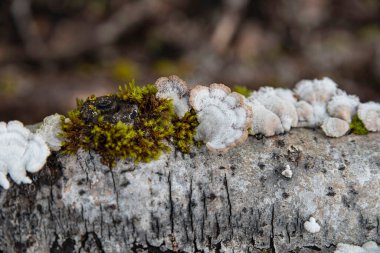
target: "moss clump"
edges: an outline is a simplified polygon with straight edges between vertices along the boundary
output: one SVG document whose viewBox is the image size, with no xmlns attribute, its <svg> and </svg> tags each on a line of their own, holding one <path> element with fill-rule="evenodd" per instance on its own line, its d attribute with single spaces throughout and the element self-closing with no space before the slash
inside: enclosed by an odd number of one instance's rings
<svg viewBox="0 0 380 253">
<path fill-rule="evenodd" d="M 196 127 L 199 125 L 196 115 L 195 111 L 192 109 L 184 115 L 181 119 L 176 116 L 173 122 L 175 132 L 173 136 L 173 141 L 175 145 L 180 151 L 184 153 L 189 153 L 190 151 L 190 147 L 195 144 L 194 143 L 194 136 Z"/>
<path fill-rule="evenodd" d="M 247 97 L 249 97 L 251 95 L 252 91 L 247 88 L 248 87 L 238 85 L 236 87 L 235 85 L 232 89 L 232 91 L 239 93 L 244 96 Z"/>
<path fill-rule="evenodd" d="M 144 87 L 135 86 L 134 81 L 129 84 L 120 89 L 118 93 L 98 98 L 91 96 L 85 101 L 77 101 L 78 107 L 68 113 L 68 119 L 62 119 L 63 136 L 66 140 L 63 147 L 67 154 L 74 154 L 78 149 L 93 150 L 101 155 L 103 163 L 112 167 L 116 165 L 117 160 L 130 158 L 137 162 L 148 162 L 159 157 L 162 153 L 170 151 L 169 142 L 172 141 L 183 153 L 188 153 L 193 142 L 193 137 L 195 133 L 195 129 L 198 124 L 194 110 L 189 112 L 180 120 L 175 114 L 171 99 L 156 98 L 157 88 L 153 85 L 148 85 Z"/>
<path fill-rule="evenodd" d="M 366 128 L 364 124 L 361 120 L 357 115 L 355 115 L 352 120 L 350 124 L 350 128 L 353 133 L 359 135 L 364 135 L 368 134 L 368 130 Z"/>
</svg>

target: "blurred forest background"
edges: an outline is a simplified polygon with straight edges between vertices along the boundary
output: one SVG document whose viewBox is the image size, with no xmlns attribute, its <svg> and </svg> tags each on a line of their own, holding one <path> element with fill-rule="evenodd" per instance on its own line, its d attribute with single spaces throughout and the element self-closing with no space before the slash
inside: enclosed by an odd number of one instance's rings
<svg viewBox="0 0 380 253">
<path fill-rule="evenodd" d="M 75 106 L 76 97 L 84 98 L 92 94 L 100 95 L 117 90 L 118 86 L 134 78 L 138 84 L 153 83 L 158 77 L 176 74 L 191 84 L 207 84 L 220 81 L 230 86 L 243 85 L 253 89 L 266 85 L 281 87 L 292 87 L 301 79 L 328 76 L 334 79 L 342 89 L 360 96 L 363 101 L 371 100 L 380 101 L 380 1 L 374 0 L 177 0 L 0 0 L 0 120 L 18 119 L 26 123 L 33 123 L 54 112 L 64 113 Z"/>
</svg>

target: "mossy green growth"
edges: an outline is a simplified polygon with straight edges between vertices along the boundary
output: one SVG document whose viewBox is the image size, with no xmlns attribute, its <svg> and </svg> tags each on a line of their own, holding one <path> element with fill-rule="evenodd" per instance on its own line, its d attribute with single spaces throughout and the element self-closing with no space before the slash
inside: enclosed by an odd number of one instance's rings
<svg viewBox="0 0 380 253">
<path fill-rule="evenodd" d="M 239 85 L 237 85 L 233 87 L 232 90 L 233 91 L 239 93 L 244 96 L 247 97 L 249 97 L 251 95 L 252 91 L 247 88 L 247 87 Z"/>
<path fill-rule="evenodd" d="M 368 134 L 368 130 L 365 126 L 361 119 L 356 115 L 352 118 L 352 120 L 350 124 L 350 128 L 353 133 L 359 135 L 364 135 Z"/>
<path fill-rule="evenodd" d="M 93 150 L 100 154 L 103 163 L 112 167 L 115 166 L 118 160 L 130 158 L 136 162 L 148 162 L 154 159 L 158 159 L 162 153 L 170 151 L 169 143 L 172 142 L 184 153 L 188 153 L 193 142 L 193 137 L 195 133 L 195 129 L 198 124 L 195 113 L 192 111 L 188 113 L 181 120 L 176 116 L 172 100 L 167 99 L 156 98 L 157 88 L 153 85 L 149 85 L 142 87 L 136 86 L 133 81 L 123 87 L 125 88 L 120 88 L 118 93 L 109 95 L 127 103 L 137 105 L 137 115 L 130 124 L 122 122 L 113 123 L 106 121 L 104 117 L 100 116 L 94 121 L 85 122 L 81 114 L 82 109 L 89 100 L 93 101 L 97 99 L 93 96 L 89 97 L 86 101 L 77 101 L 78 107 L 68 113 L 68 119 L 62 119 L 63 136 L 66 140 L 63 147 L 64 151 L 69 154 L 74 154 L 78 149 Z M 101 115 L 97 108 L 93 108 L 95 115 Z"/>
</svg>

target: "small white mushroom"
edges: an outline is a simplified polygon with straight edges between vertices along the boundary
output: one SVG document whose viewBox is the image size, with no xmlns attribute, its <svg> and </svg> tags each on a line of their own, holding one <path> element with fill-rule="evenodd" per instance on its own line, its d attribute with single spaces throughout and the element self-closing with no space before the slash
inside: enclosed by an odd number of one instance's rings
<svg viewBox="0 0 380 253">
<path fill-rule="evenodd" d="M 267 137 L 276 135 L 284 132 L 281 122 L 280 118 L 274 113 L 267 109 L 256 100 L 251 101 L 250 103 L 247 99 L 245 104 L 249 105 L 252 109 L 253 118 L 251 127 L 250 128 L 250 135 L 262 134 Z"/>
<path fill-rule="evenodd" d="M 372 102 L 366 102 L 368 103 L 363 103 L 359 105 L 358 112 L 358 117 L 361 119 L 365 126 L 368 130 L 373 132 L 380 131 L 380 103 Z"/>
<path fill-rule="evenodd" d="M 26 171 L 33 173 L 38 171 L 43 167 L 50 152 L 48 147 L 40 135 L 31 133 L 28 129 L 24 127 L 22 123 L 18 121 L 12 121 L 7 124 L 4 122 L 0 122 L 0 184 L 4 189 L 8 189 L 10 185 L 6 177 L 8 173 L 15 183 L 19 184 L 22 183 L 30 183 L 32 182 L 30 178 L 26 176 Z"/>
<path fill-rule="evenodd" d="M 354 245 L 342 243 L 338 243 L 336 250 L 335 249 L 334 253 L 380 253 L 380 248 L 375 241 L 369 241 L 362 245 L 362 247 Z"/>
<path fill-rule="evenodd" d="M 299 99 L 307 102 L 313 106 L 314 118 L 316 126 L 320 125 L 326 117 L 328 117 L 326 106 L 328 101 L 336 94 L 337 90 L 337 84 L 329 78 L 326 77 L 320 80 L 316 79 L 312 80 L 303 80 L 297 83 L 294 90 Z"/>
<path fill-rule="evenodd" d="M 247 100 L 251 102 L 255 100 L 259 101 L 265 108 L 271 111 L 277 115 L 280 119 L 283 127 L 285 131 L 289 131 L 291 127 L 296 127 L 298 123 L 298 118 L 296 109 L 293 102 L 289 101 L 278 96 L 273 88 L 269 87 L 263 87 L 256 91 L 252 93 L 252 95 Z"/>
<path fill-rule="evenodd" d="M 314 127 L 316 124 L 314 116 L 314 110 L 312 106 L 308 102 L 304 101 L 299 101 L 295 103 L 295 105 L 298 117 L 298 127 Z"/>
<path fill-rule="evenodd" d="M 310 233 L 315 233 L 319 232 L 321 227 L 320 226 L 316 221 L 314 217 L 310 217 L 309 220 L 304 223 L 304 228 Z"/>
<path fill-rule="evenodd" d="M 196 130 L 196 139 L 204 141 L 209 150 L 216 152 L 225 152 L 230 148 L 242 143 L 245 141 L 248 135 L 248 129 L 252 124 L 252 109 L 244 103 L 244 97 L 237 93 L 233 92 L 226 86 L 222 84 L 211 84 L 210 87 L 201 86 L 199 85 L 191 90 L 189 101 L 191 105 L 197 113 L 197 117 L 200 124 L 199 125 Z"/>
<path fill-rule="evenodd" d="M 175 111 L 178 117 L 182 118 L 186 112 L 190 111 L 190 107 L 188 102 L 189 98 L 189 90 L 186 83 L 181 79 L 177 76 L 173 75 L 172 76 L 159 78 L 155 83 L 158 91 L 156 95 L 160 98 L 169 98 L 173 100 Z"/>
<path fill-rule="evenodd" d="M 358 97 L 353 95 L 348 95 L 344 92 L 342 91 L 338 94 L 332 97 L 332 99 L 328 102 L 327 109 L 330 116 L 342 119 L 350 123 L 352 119 L 353 116 L 355 115 L 360 102 Z"/>
<path fill-rule="evenodd" d="M 332 118 L 330 117 L 325 119 L 321 127 L 326 136 L 338 138 L 336 137 L 340 137 L 344 135 L 349 131 L 350 127 L 348 122 L 344 120 L 336 118 Z"/>
<path fill-rule="evenodd" d="M 281 174 L 285 177 L 290 178 L 292 178 L 293 173 L 292 170 L 291 170 L 289 165 L 286 165 L 285 171 L 284 169 Z"/>
<path fill-rule="evenodd" d="M 61 133 L 62 135 L 61 122 L 61 118 L 62 116 L 58 114 L 56 114 L 45 117 L 42 124 L 36 131 L 36 133 L 40 135 L 44 140 L 52 151 L 59 151 L 62 145 L 63 139 L 60 135 Z"/>
</svg>

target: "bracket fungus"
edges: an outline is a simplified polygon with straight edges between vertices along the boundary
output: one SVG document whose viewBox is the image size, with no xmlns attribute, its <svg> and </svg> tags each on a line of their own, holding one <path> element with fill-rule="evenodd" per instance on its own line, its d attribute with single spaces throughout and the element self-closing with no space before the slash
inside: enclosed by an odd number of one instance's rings
<svg viewBox="0 0 380 253">
<path fill-rule="evenodd" d="M 325 119 L 321 127 L 326 136 L 338 138 L 336 137 L 340 137 L 344 135 L 349 131 L 350 127 L 349 123 L 347 121 L 337 118 L 335 118 L 329 117 Z"/>
<path fill-rule="evenodd" d="M 327 111 L 326 107 L 329 100 L 336 94 L 337 90 L 337 85 L 334 81 L 326 77 L 322 79 L 307 80 L 303 80 L 297 83 L 294 90 L 299 99 L 307 102 L 313 106 L 313 112 L 315 121 L 314 125 L 310 125 L 310 127 L 318 126 L 322 124 L 323 120 L 327 117 Z"/>
<path fill-rule="evenodd" d="M 298 117 L 296 109 L 294 102 L 288 99 L 285 99 L 277 95 L 278 91 L 270 87 L 262 87 L 257 91 L 253 92 L 253 93 L 248 99 L 248 101 L 252 101 L 256 100 L 260 102 L 265 108 L 271 111 L 277 115 L 280 119 L 283 127 L 285 131 L 289 131 L 292 127 L 296 127 L 298 123 Z M 280 96 L 289 97 L 284 92 L 280 92 L 283 94 Z"/>
<path fill-rule="evenodd" d="M 40 135 L 52 151 L 59 151 L 62 145 L 63 140 L 62 136 L 61 138 L 62 132 L 61 123 L 63 115 L 56 114 L 45 117 L 42 124 L 36 131 L 36 133 Z"/>
<path fill-rule="evenodd" d="M 155 85 L 157 88 L 157 97 L 162 98 L 171 98 L 173 101 L 175 112 L 178 117 L 182 118 L 190 109 L 189 102 L 188 103 L 189 97 L 189 90 L 186 83 L 181 79 L 177 76 L 173 75 L 172 76 L 159 78 L 155 83 Z"/>
<path fill-rule="evenodd" d="M 359 105 L 358 112 L 358 116 L 368 130 L 373 132 L 380 131 L 380 103 L 370 102 L 366 102 L 368 103 L 363 103 Z"/>
<path fill-rule="evenodd" d="M 332 97 L 332 99 L 328 102 L 327 109 L 330 116 L 334 117 L 339 118 L 348 122 L 349 123 L 351 122 L 352 118 L 356 113 L 358 107 L 360 103 L 358 97 L 354 95 L 347 95 L 344 91 L 340 91 L 340 94 L 338 94 Z"/>
<path fill-rule="evenodd" d="M 304 223 L 304 228 L 310 233 L 315 233 L 319 232 L 321 227 L 320 226 L 316 221 L 317 220 L 313 217 L 310 217 L 309 220 Z"/>
<path fill-rule="evenodd" d="M 19 184 L 24 183 L 32 183 L 31 179 L 26 174 L 27 171 L 33 173 L 38 171 L 43 167 L 50 152 L 48 147 L 40 135 L 31 133 L 20 121 L 11 121 L 7 124 L 4 122 L 0 122 L 0 184 L 4 189 L 8 189 L 10 186 L 9 182 L 6 177 L 8 173 L 15 183 Z"/>
<path fill-rule="evenodd" d="M 338 243 L 336 250 L 335 249 L 334 253 L 380 253 L 380 248 L 375 241 L 368 241 L 362 245 L 362 247 L 354 245 L 342 243 Z"/>
<path fill-rule="evenodd" d="M 267 109 L 256 100 L 250 101 L 246 100 L 246 104 L 251 107 L 253 117 L 252 124 L 249 131 L 250 134 L 253 135 L 261 134 L 268 137 L 280 134 L 284 132 L 281 122 L 280 118 L 275 114 L 271 111 Z"/>
<path fill-rule="evenodd" d="M 242 143 L 247 139 L 248 133 L 248 129 L 252 123 L 252 109 L 244 103 L 244 98 L 242 95 L 235 92 L 231 92 L 230 88 L 222 84 L 212 84 L 208 87 L 199 85 L 191 90 L 189 101 L 197 114 L 199 125 L 196 129 L 196 134 L 195 139 L 204 141 L 209 150 L 216 152 L 225 152 L 230 148 Z"/>
<path fill-rule="evenodd" d="M 299 101 L 295 103 L 295 105 L 298 117 L 298 123 L 297 127 L 307 127 L 314 126 L 315 124 L 314 113 L 312 105 L 305 101 Z"/>
</svg>

